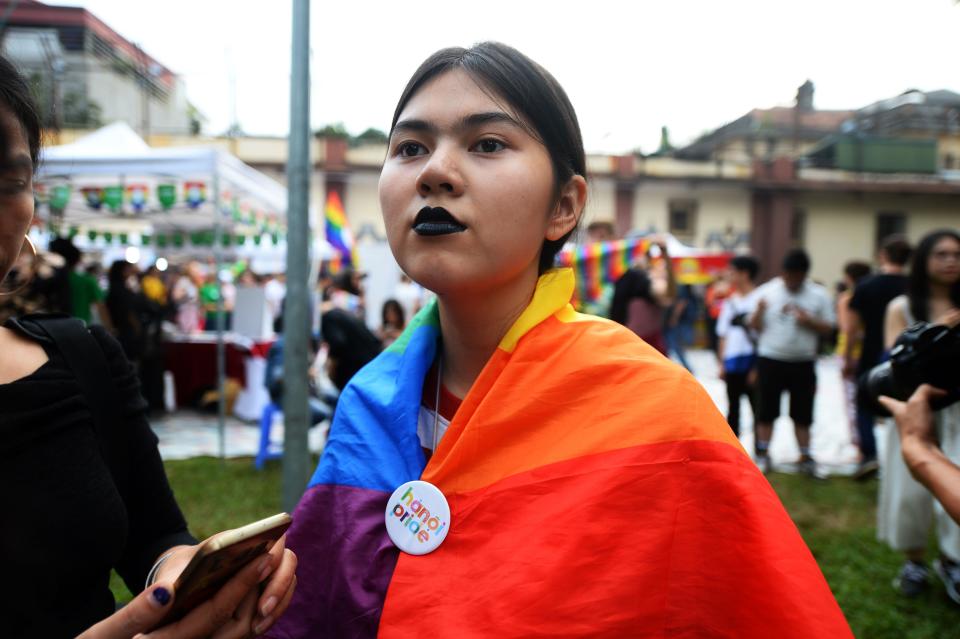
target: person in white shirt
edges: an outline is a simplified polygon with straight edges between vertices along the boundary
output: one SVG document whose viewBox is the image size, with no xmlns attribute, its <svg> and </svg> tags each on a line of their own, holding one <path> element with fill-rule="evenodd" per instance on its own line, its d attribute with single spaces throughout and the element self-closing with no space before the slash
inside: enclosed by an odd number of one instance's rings
<svg viewBox="0 0 960 639">
<path fill-rule="evenodd" d="M 825 288 L 806 279 L 810 266 L 809 256 L 803 249 L 793 249 L 784 258 L 781 275 L 756 290 L 757 305 L 750 324 L 759 333 L 757 370 L 758 386 L 758 404 L 756 432 L 757 463 L 764 472 L 769 472 L 771 466 L 768 451 L 774 421 L 780 415 L 780 397 L 785 390 L 790 393 L 790 412 L 801 454 L 800 471 L 812 476 L 816 474 L 816 466 L 810 451 L 810 437 L 816 381 L 815 365 L 820 337 L 831 333 L 835 324 L 835 313 L 830 295 Z"/>
<path fill-rule="evenodd" d="M 393 291 L 393 298 L 400 304 L 403 309 L 406 321 L 410 321 L 422 307 L 425 302 L 425 291 L 421 286 L 413 282 L 405 273 L 401 273 L 400 278 Z"/>
<path fill-rule="evenodd" d="M 754 387 L 756 379 L 756 336 L 749 326 L 750 319 L 756 309 L 755 280 L 759 270 L 759 263 L 754 257 L 742 255 L 734 257 L 730 262 L 729 279 L 734 291 L 724 302 L 717 321 L 716 332 L 719 339 L 718 354 L 721 361 L 720 377 L 726 382 L 728 404 L 727 421 L 735 434 L 739 435 L 741 397 L 746 396 L 750 403 L 756 420 L 756 409 Z"/>
<path fill-rule="evenodd" d="M 284 299 L 286 294 L 285 273 L 278 273 L 269 278 L 264 285 L 264 293 L 267 305 L 272 318 L 275 320 L 280 316 Z"/>
</svg>

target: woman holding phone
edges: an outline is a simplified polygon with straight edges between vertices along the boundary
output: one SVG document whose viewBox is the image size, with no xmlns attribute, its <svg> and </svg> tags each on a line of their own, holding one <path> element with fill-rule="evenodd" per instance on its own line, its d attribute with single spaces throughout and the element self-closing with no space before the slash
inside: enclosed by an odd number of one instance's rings
<svg viewBox="0 0 960 639">
<path fill-rule="evenodd" d="M 587 197 L 586 161 L 576 116 L 564 90 L 548 72 L 518 51 L 497 42 L 435 52 L 416 70 L 396 106 L 378 192 L 390 246 L 403 272 L 436 295 L 392 345 L 356 375 L 342 392 L 324 455 L 296 511 L 288 539 L 304 566 L 291 608 L 269 634 L 276 638 L 406 636 L 412 633 L 462 637 L 634 637 L 638 636 L 851 637 L 845 620 L 811 555 L 774 494 L 696 379 L 617 323 L 576 313 L 569 304 L 575 286 L 571 269 L 553 269 L 554 257 L 578 226 Z"/>
<path fill-rule="evenodd" d="M 81 332 L 79 342 L 91 345 L 109 367 L 108 378 L 117 395 L 110 397 L 119 414 L 115 432 L 104 433 L 83 390 L 85 381 L 76 379 L 60 343 L 43 334 L 44 318 L 12 319 L 0 328 L 0 557 L 8 582 L 0 606 L 3 637 L 83 637 L 87 639 L 125 639 L 154 628 L 176 600 L 173 583 L 198 549 L 168 485 L 134 371 L 114 339 L 97 327 Z M 32 247 L 26 237 L 34 212 L 33 176 L 39 157 L 41 124 L 27 84 L 10 62 L 0 56 L 0 294 L 5 293 L 3 281 L 20 254 Z M 296 556 L 279 541 L 270 552 L 243 569 L 212 597 L 182 619 L 150 634 L 157 637 L 244 637 L 267 628 L 288 605 L 295 583 Z M 132 602 L 117 612 L 109 586 L 110 569 L 117 569 L 132 592 L 139 593 Z"/>
</svg>

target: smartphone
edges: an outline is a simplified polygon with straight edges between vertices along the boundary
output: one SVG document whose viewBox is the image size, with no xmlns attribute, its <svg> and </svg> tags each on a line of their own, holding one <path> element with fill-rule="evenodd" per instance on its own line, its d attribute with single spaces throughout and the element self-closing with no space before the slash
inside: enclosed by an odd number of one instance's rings
<svg viewBox="0 0 960 639">
<path fill-rule="evenodd" d="M 289 514 L 281 513 L 236 529 L 228 530 L 202 543 L 194 556 L 174 584 L 175 598 L 171 609 L 156 627 L 161 627 L 179 620 L 194 608 L 210 598 L 246 565 L 267 553 L 291 525 L 292 520 Z"/>
</svg>

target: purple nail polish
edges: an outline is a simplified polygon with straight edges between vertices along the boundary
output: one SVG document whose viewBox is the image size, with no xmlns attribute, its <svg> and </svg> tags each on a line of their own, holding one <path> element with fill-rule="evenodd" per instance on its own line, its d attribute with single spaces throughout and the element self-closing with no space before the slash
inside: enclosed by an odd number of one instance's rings
<svg viewBox="0 0 960 639">
<path fill-rule="evenodd" d="M 165 588 L 161 587 L 157 587 L 152 593 L 154 599 L 160 606 L 164 606 L 168 604 L 171 598 L 169 591 Z"/>
</svg>

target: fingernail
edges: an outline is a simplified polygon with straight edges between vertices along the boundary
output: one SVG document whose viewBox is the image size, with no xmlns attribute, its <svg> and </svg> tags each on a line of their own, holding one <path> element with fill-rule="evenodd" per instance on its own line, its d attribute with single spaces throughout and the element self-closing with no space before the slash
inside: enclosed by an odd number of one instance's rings
<svg viewBox="0 0 960 639">
<path fill-rule="evenodd" d="M 256 635 L 259 635 L 269 628 L 272 623 L 272 617 L 265 617 L 264 619 L 254 626 L 253 630 Z"/>
<path fill-rule="evenodd" d="M 267 599 L 266 603 L 262 606 L 261 611 L 262 616 L 266 617 L 273 611 L 277 604 L 278 601 L 276 596 L 272 596 Z"/>
<path fill-rule="evenodd" d="M 162 587 L 157 587 L 152 593 L 152 597 L 155 603 L 161 607 L 166 606 L 169 602 L 171 598 L 170 592 L 166 588 Z"/>
<path fill-rule="evenodd" d="M 260 563 L 258 571 L 259 573 L 259 580 L 262 581 L 269 575 L 273 568 L 271 558 L 267 555 Z"/>
</svg>

